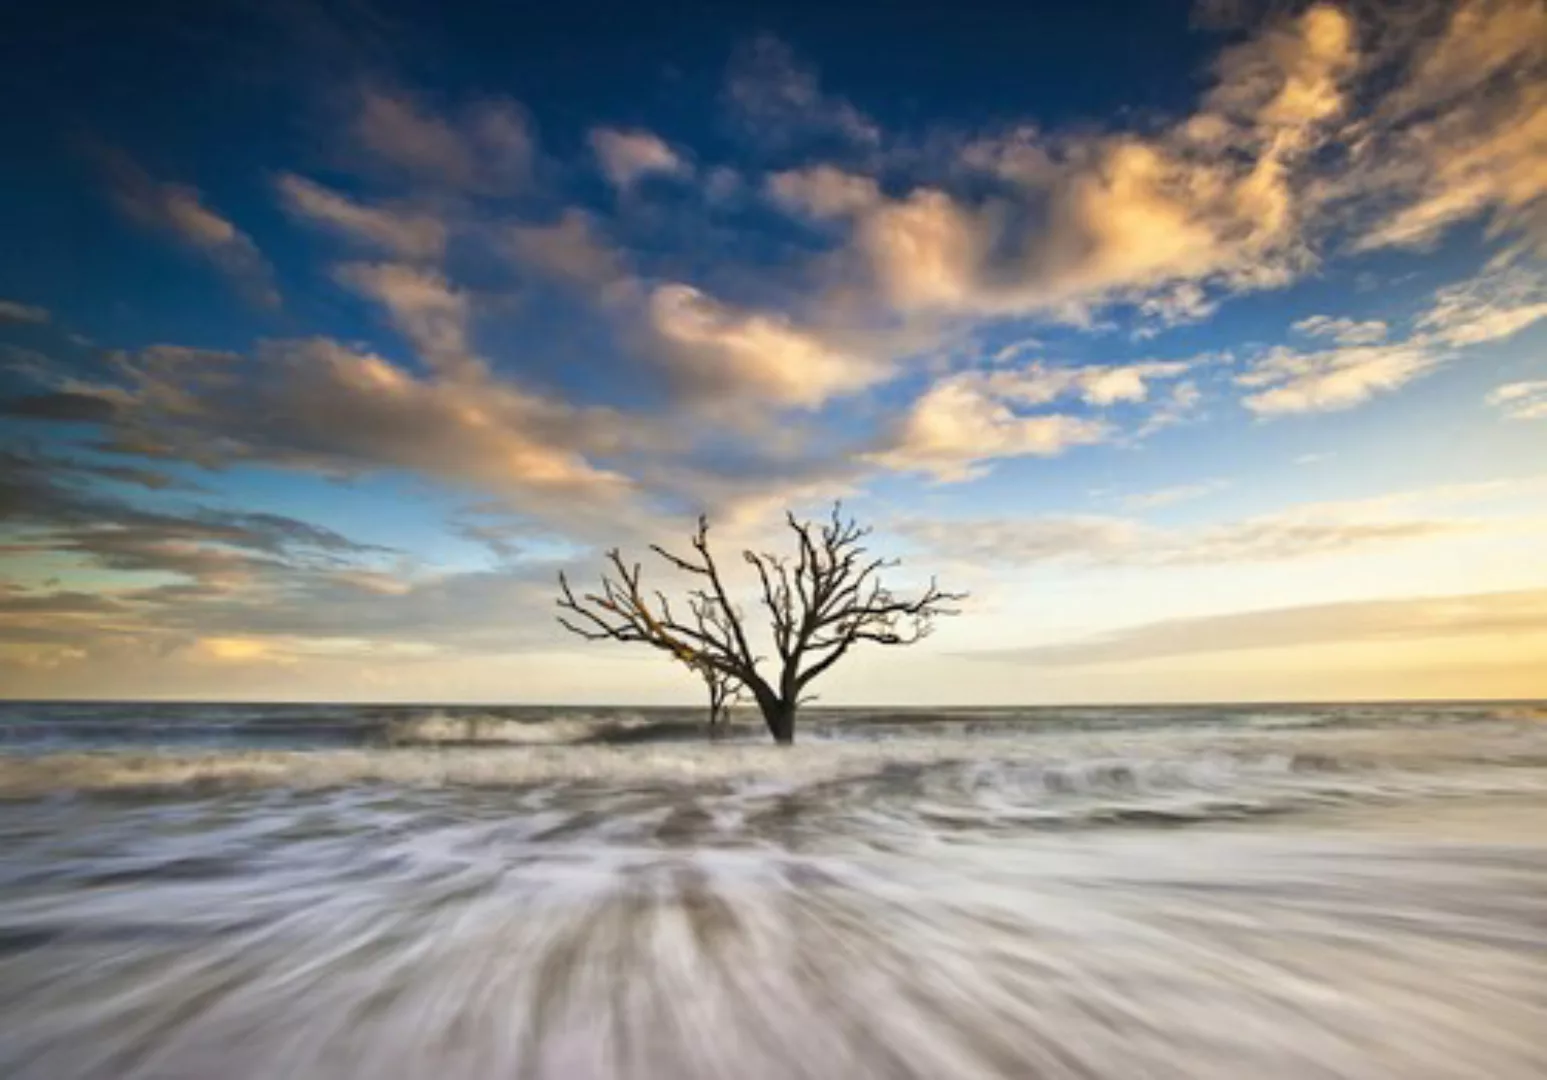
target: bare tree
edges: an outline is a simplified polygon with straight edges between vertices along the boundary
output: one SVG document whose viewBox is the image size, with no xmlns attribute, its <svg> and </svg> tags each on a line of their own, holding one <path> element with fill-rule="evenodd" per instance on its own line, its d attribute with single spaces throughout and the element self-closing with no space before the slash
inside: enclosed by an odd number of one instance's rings
<svg viewBox="0 0 1547 1080">
<path fill-rule="evenodd" d="M 881 572 L 896 565 L 896 561 L 871 557 L 863 543 L 872 530 L 844 517 L 837 504 L 826 523 L 807 522 L 786 514 L 798 548 L 795 559 L 747 550 L 742 555 L 758 576 L 762 604 L 770 617 L 777 676 L 765 679 L 746 632 L 744 612 L 733 604 L 709 544 L 707 517 L 701 517 L 690 543 L 694 554 L 685 557 L 652 545 L 656 555 L 697 581 L 679 612 L 661 590 L 644 590 L 640 563 L 627 563 L 616 548 L 606 554 L 612 569 L 602 577 L 600 591 L 577 596 L 561 572 L 560 623 L 587 640 L 635 641 L 663 651 L 700 672 L 712 672 L 729 687 L 745 688 L 757 704 L 773 739 L 780 744 L 793 743 L 797 708 L 810 699 L 808 688 L 860 642 L 893 645 L 912 645 L 931 633 L 936 617 L 957 614 L 954 604 L 966 595 L 942 591 L 934 581 L 915 599 L 898 598 L 879 581 Z"/>
<path fill-rule="evenodd" d="M 705 682 L 709 698 L 708 721 L 708 732 L 711 739 L 718 737 L 729 720 L 731 706 L 741 699 L 742 687 L 732 676 L 708 664 L 700 664 L 695 668 Z"/>
</svg>

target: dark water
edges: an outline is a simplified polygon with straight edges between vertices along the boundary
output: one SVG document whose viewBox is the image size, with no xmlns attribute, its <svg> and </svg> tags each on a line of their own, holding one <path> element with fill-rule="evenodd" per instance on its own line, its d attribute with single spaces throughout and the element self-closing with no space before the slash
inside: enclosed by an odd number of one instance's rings
<svg viewBox="0 0 1547 1080">
<path fill-rule="evenodd" d="M 813 712 L 792 751 L 766 746 L 750 716 L 730 743 L 706 745 L 692 711 L 12 704 L 0 710 L 0 1077 L 385 1077 L 919 1077 L 1480 1077 L 1547 1077 L 1547 709 L 1537 705 Z"/>
</svg>

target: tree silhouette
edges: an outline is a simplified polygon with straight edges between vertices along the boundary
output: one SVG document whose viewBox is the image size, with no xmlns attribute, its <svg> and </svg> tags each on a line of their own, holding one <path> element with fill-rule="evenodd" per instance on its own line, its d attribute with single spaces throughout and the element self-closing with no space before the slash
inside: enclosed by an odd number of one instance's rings
<svg viewBox="0 0 1547 1080">
<path fill-rule="evenodd" d="M 871 557 L 863 543 L 872 531 L 845 517 L 836 503 L 827 522 L 816 523 L 785 515 L 798 547 L 795 559 L 747 550 L 742 555 L 757 575 L 762 606 L 770 617 L 777 676 L 765 679 L 746 632 L 744 614 L 732 601 L 709 544 L 709 522 L 702 515 L 690 542 L 693 554 L 682 557 L 653 544 L 656 555 L 697 581 L 676 608 L 661 590 L 644 591 L 641 564 L 626 562 L 617 548 L 606 553 L 611 569 L 602 576 L 600 591 L 577 596 L 565 575 L 560 573 L 559 623 L 585 639 L 636 642 L 656 648 L 705 675 L 711 689 L 711 712 L 717 714 L 715 693 L 744 687 L 756 703 L 776 743 L 792 744 L 798 707 L 811 699 L 807 689 L 860 642 L 888 645 L 912 645 L 931 633 L 936 617 L 957 614 L 954 604 L 966 595 L 942 591 L 933 580 L 919 597 L 902 599 L 883 586 L 879 576 L 897 561 Z"/>
<path fill-rule="evenodd" d="M 717 738 L 723 731 L 724 725 L 729 722 L 731 706 L 740 700 L 743 687 L 734 677 L 708 664 L 700 663 L 694 668 L 705 682 L 709 700 L 708 713 L 708 732 L 711 739 Z"/>
</svg>

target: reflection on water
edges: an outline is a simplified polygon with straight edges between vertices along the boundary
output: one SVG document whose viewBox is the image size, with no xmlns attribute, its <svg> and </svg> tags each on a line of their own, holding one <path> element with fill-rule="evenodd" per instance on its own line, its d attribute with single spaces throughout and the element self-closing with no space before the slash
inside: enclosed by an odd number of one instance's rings
<svg viewBox="0 0 1547 1080">
<path fill-rule="evenodd" d="M 42 1080 L 229 1077 L 512 1078 L 662 1077 L 1541 1078 L 1547 1064 L 1547 828 L 1547 730 L 1528 720 L 1451 733 L 1292 731 L 912 740 L 858 747 L 501 750 L 478 777 L 458 777 L 455 751 L 436 774 L 421 750 L 310 759 L 316 783 L 298 786 L 183 762 L 152 787 L 82 781 L 79 762 L 31 762 L 75 793 L 37 789 L 0 809 L 0 1076 Z M 1465 830 L 1411 827 L 1457 815 L 1464 808 Z"/>
</svg>

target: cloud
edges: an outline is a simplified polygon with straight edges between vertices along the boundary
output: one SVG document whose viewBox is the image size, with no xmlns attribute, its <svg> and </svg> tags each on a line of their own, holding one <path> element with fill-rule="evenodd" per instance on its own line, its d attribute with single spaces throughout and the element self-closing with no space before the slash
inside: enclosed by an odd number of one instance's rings
<svg viewBox="0 0 1547 1080">
<path fill-rule="evenodd" d="M 1547 243 L 1547 191 L 1541 181 L 1541 163 L 1547 148 L 1547 11 L 1535 0 L 1466 0 L 1452 5 L 1425 5 L 1408 18 L 1421 32 L 1399 40 L 1400 52 L 1379 72 L 1397 85 L 1349 135 L 1354 165 L 1336 193 L 1345 198 L 1374 197 L 1386 207 L 1372 218 L 1355 245 L 1357 249 L 1427 245 L 1458 222 L 1487 215 L 1493 232 L 1520 231 L 1542 251 Z M 1438 33 L 1423 32 L 1434 19 L 1420 16 L 1440 13 Z"/>
<path fill-rule="evenodd" d="M 1430 371 L 1443 360 L 1443 356 L 1419 344 L 1406 343 L 1375 346 L 1349 347 L 1314 353 L 1302 353 L 1284 346 L 1273 348 L 1256 360 L 1235 380 L 1238 385 L 1257 391 L 1243 398 L 1243 405 L 1260 416 L 1348 409 L 1382 392 L 1394 390 Z"/>
<path fill-rule="evenodd" d="M 577 209 L 569 209 L 552 225 L 514 225 L 507 234 L 507 250 L 517 261 L 534 268 L 552 279 L 596 288 L 617 285 L 624 291 L 632 291 L 622 255 L 601 237 L 594 216 Z"/>
<path fill-rule="evenodd" d="M 0 299 L 0 323 L 46 324 L 51 321 L 51 314 L 48 309 L 15 301 Z"/>
<path fill-rule="evenodd" d="M 1063 515 L 1021 519 L 979 519 L 951 520 L 907 518 L 891 523 L 888 528 L 935 555 L 977 565 L 1028 565 L 1070 559 L 1107 559 L 1117 552 L 1130 552 L 1139 549 L 1144 542 L 1145 528 L 1137 521 L 1104 515 Z"/>
<path fill-rule="evenodd" d="M 178 512 L 144 509 L 90 482 L 102 478 L 165 489 L 155 473 L 115 466 L 101 466 L 6 452 L 0 454 L 4 477 L 0 482 L 0 520 L 7 524 L 8 537 L 0 552 L 13 558 L 32 552 L 74 555 L 103 568 L 127 572 L 176 574 L 215 588 L 248 581 L 268 568 L 286 561 L 312 566 L 332 566 L 340 561 L 378 554 L 386 549 L 357 543 L 334 531 L 283 515 L 200 507 Z"/>
<path fill-rule="evenodd" d="M 202 491 L 199 486 L 183 479 L 158 470 L 123 464 L 95 464 L 75 463 L 73 469 L 80 474 L 152 491 Z"/>
<path fill-rule="evenodd" d="M 833 166 L 824 164 L 801 169 L 783 171 L 771 175 L 767 181 L 767 191 L 772 199 L 787 210 L 820 219 L 848 217 L 880 205 L 882 201 L 879 185 L 870 177 L 851 174 Z"/>
<path fill-rule="evenodd" d="M 1179 485 L 1123 496 L 1121 500 L 1123 506 L 1130 510 L 1141 510 L 1158 508 L 1198 499 L 1217 492 L 1230 486 L 1230 482 L 1222 479 L 1212 479 L 1195 483 Z"/>
<path fill-rule="evenodd" d="M 1213 66 L 1214 84 L 1191 114 L 1144 132 L 1046 132 L 1023 125 L 975 136 L 938 132 L 923 144 L 886 144 L 867 157 L 834 149 L 824 159 L 775 173 L 765 182 L 769 199 L 792 215 L 824 223 L 838 241 L 818 262 L 825 284 L 847 304 L 863 294 L 882 312 L 905 316 L 1034 316 L 1079 323 L 1104 304 L 1133 304 L 1144 321 L 1136 336 L 1207 317 L 1232 293 L 1283 286 L 1317 266 L 1324 246 L 1349 241 L 1362 248 L 1427 236 L 1465 217 L 1492 215 L 1494 233 L 1547 231 L 1539 164 L 1547 152 L 1547 80 L 1542 77 L 1544 16 L 1534 0 L 1465 0 L 1452 17 L 1438 7 L 1348 11 L 1327 2 L 1269 16 L 1248 39 L 1223 51 Z M 1321 316 L 1303 328 L 1343 346 L 1368 346 L 1383 341 L 1377 324 Z"/>
<path fill-rule="evenodd" d="M 1056 456 L 1071 447 L 1101 442 L 1110 437 L 1110 428 L 1100 421 L 1059 414 L 1025 415 L 1016 411 L 1013 384 L 1007 388 L 980 374 L 962 374 L 933 384 L 891 428 L 878 448 L 866 455 L 869 460 L 891 470 L 923 473 L 943 482 L 961 482 L 986 475 L 988 463 L 999 459 L 1024 456 Z"/>
<path fill-rule="evenodd" d="M 1377 344 L 1385 339 L 1389 328 L 1385 322 L 1378 320 L 1360 321 L 1345 317 L 1336 318 L 1324 315 L 1313 315 L 1295 322 L 1291 328 L 1297 332 L 1309 336 L 1331 338 L 1335 344 L 1346 346 L 1360 346 Z"/>
<path fill-rule="evenodd" d="M 378 302 L 386 309 L 393 324 L 416 348 L 427 361 L 441 371 L 471 373 L 482 366 L 471 354 L 468 329 L 470 306 L 465 294 L 453 288 L 439 272 L 391 263 L 353 263 L 337 268 L 335 275 L 341 283 Z"/>
<path fill-rule="evenodd" d="M 1512 383 L 1499 386 L 1486 397 L 1488 403 L 1501 409 L 1508 418 L 1518 420 L 1547 420 L 1547 379 Z"/>
<path fill-rule="evenodd" d="M 1542 492 L 1547 477 L 1530 477 L 1398 491 L 1363 499 L 1301 504 L 1276 512 L 1198 527 L 1170 529 L 1149 526 L 1135 519 L 1102 515 L 1059 515 L 1027 518 L 905 519 L 893 526 L 897 532 L 940 555 L 984 565 L 1011 566 L 1060 561 L 1097 565 L 1162 566 L 1208 566 L 1229 563 L 1267 563 L 1377 551 L 1393 544 L 1443 539 L 1487 532 L 1541 531 L 1544 518 L 1497 513 L 1499 508 L 1513 509 L 1524 496 Z M 1456 513 L 1458 507 L 1472 507 L 1471 514 Z"/>
<path fill-rule="evenodd" d="M 189 650 L 193 655 L 220 663 L 287 662 L 290 658 L 276 651 L 275 643 L 259 639 L 235 637 L 212 637 L 197 640 Z"/>
<path fill-rule="evenodd" d="M 689 285 L 673 283 L 655 287 L 648 301 L 648 323 L 660 342 L 670 374 L 689 396 L 728 399 L 751 397 L 757 401 L 778 406 L 815 407 L 836 395 L 851 393 L 883 378 L 885 369 L 864 355 L 845 351 L 796 326 L 783 317 L 734 308 Z"/>
<path fill-rule="evenodd" d="M 1473 345 L 1508 337 L 1547 317 L 1547 278 L 1538 272 L 1521 267 L 1507 267 L 1486 272 L 1477 278 L 1442 288 L 1435 295 L 1435 304 L 1417 320 L 1420 329 L 1453 346 Z"/>
<path fill-rule="evenodd" d="M 480 693 L 489 698 L 508 691 L 513 656 L 556 647 L 558 634 L 550 617 L 553 566 L 540 564 L 521 568 L 446 574 L 408 573 L 401 588 L 386 592 L 354 586 L 351 571 L 328 573 L 280 568 L 246 584 L 216 592 L 193 586 L 115 588 L 88 611 L 68 591 L 25 591 L 10 599 L 0 592 L 0 666 L 7 667 L 7 688 L 79 696 L 81 686 L 102 697 L 271 697 L 277 668 L 300 696 L 337 697 L 342 691 L 377 701 L 396 676 L 424 664 L 432 667 L 417 677 L 417 686 L 466 686 L 466 678 L 482 678 Z M 434 665 L 458 660 L 468 665 L 436 669 Z M 501 658 L 492 678 L 487 659 Z"/>
<path fill-rule="evenodd" d="M 374 166 L 413 180 L 471 193 L 505 195 L 521 192 L 531 185 L 537 148 L 525 112 L 515 103 L 499 99 L 474 102 L 453 119 L 437 115 L 406 93 L 371 86 L 359 94 L 353 125 L 354 142 Z"/>
<path fill-rule="evenodd" d="M 1473 532 L 1480 526 L 1468 521 L 1437 519 L 1371 521 L 1349 520 L 1319 520 L 1312 516 L 1292 512 L 1249 519 L 1234 524 L 1202 530 L 1169 551 L 1157 553 L 1159 562 L 1176 565 L 1211 565 L 1228 562 L 1270 562 L 1348 554 L 1383 548 L 1395 543 L 1428 540 Z"/>
<path fill-rule="evenodd" d="M 1035 364 L 1020 373 L 1005 389 L 1007 396 L 1029 404 L 1052 400 L 1066 394 L 1072 394 L 1092 406 L 1107 406 L 1122 402 L 1143 402 L 1148 396 L 1150 381 L 1174 378 L 1190 370 L 1193 365 L 1186 361 L 1146 361 L 1120 365 L 1091 365 L 1074 368 L 1050 368 Z"/>
<path fill-rule="evenodd" d="M 1149 381 L 1174 378 L 1192 367 L 1188 361 L 1148 361 L 1130 364 L 1054 367 L 1034 362 L 1021 368 L 958 373 L 935 382 L 889 430 L 867 459 L 892 470 L 923 473 L 945 483 L 980 478 L 993 460 L 1023 456 L 1054 456 L 1072 447 L 1108 441 L 1115 432 L 1105 421 L 1059 414 L 1029 415 L 1024 411 L 1070 397 L 1096 408 L 1144 402 L 1149 396 Z"/>
<path fill-rule="evenodd" d="M 1109 566 L 1209 566 L 1227 563 L 1271 563 L 1380 550 L 1394 543 L 1429 540 L 1465 534 L 1481 528 L 1476 522 L 1460 519 L 1363 519 L 1298 510 L 1193 530 L 1164 530 L 1131 519 L 1098 515 L 956 521 L 911 520 L 895 526 L 898 532 L 941 556 L 987 565 L 1024 566 L 1052 562 L 1067 562 Z"/>
<path fill-rule="evenodd" d="M 251 238 L 234 224 L 204 203 L 202 194 L 192 186 L 157 181 L 125 154 L 112 149 L 98 148 L 94 153 L 105 175 L 113 202 L 124 215 L 141 226 L 167 233 L 184 246 L 206 258 L 252 302 L 264 307 L 278 307 L 281 299 L 274 285 L 272 269 Z"/>
<path fill-rule="evenodd" d="M 1206 320 L 1218 309 L 1218 302 L 1210 299 L 1202 287 L 1193 282 L 1182 282 L 1169 290 L 1144 299 L 1139 305 L 1139 313 L 1144 317 L 1153 321 L 1151 325 L 1141 327 L 1136 336 L 1142 339 L 1153 336 L 1161 329 Z"/>
<path fill-rule="evenodd" d="M 426 377 L 416 376 L 378 356 L 319 338 L 264 343 L 251 360 L 237 355 L 161 346 L 111 358 L 112 380 L 92 383 L 71 381 L 52 393 L 104 413 L 105 447 L 113 452 L 218 467 L 234 463 L 258 462 L 343 476 L 395 469 L 498 495 L 523 508 L 571 520 L 609 504 L 615 508 L 631 486 L 621 475 L 591 463 L 589 455 L 616 453 L 649 437 L 649 424 L 628 422 L 606 409 L 578 409 L 530 392 L 469 366 Z"/>
<path fill-rule="evenodd" d="M 1198 408 L 1203 399 L 1203 394 L 1193 381 L 1182 381 L 1173 385 L 1168 395 L 1150 413 L 1136 434 L 1137 438 L 1143 439 L 1163 429 L 1181 424 L 1196 417 Z"/>
<path fill-rule="evenodd" d="M 443 253 L 446 242 L 446 227 L 434 216 L 426 213 L 404 212 L 363 205 L 327 188 L 294 174 L 286 173 L 278 178 L 277 185 L 286 206 L 291 213 L 317 224 L 356 243 L 378 248 L 407 259 L 432 261 Z"/>
<path fill-rule="evenodd" d="M 644 177 L 652 175 L 680 176 L 690 172 L 690 166 L 664 140 L 647 131 L 626 131 L 610 128 L 596 128 L 589 133 L 588 140 L 605 176 L 619 190 L 628 190 Z"/>
<path fill-rule="evenodd" d="M 112 401 L 65 391 L 51 391 L 23 396 L 5 401 L 4 414 L 23 419 L 98 424 L 111 420 L 115 414 Z"/>
<path fill-rule="evenodd" d="M 893 307 L 904 309 L 969 309 L 980 304 L 976 275 L 991 241 L 980 222 L 941 191 L 919 190 L 902 200 L 884 202 L 860 219 L 855 231 L 854 250 L 866 265 L 884 299 Z"/>
<path fill-rule="evenodd" d="M 1145 401 L 1149 395 L 1151 381 L 1175 378 L 1191 369 L 1193 365 L 1191 361 L 1143 361 L 1128 364 L 1055 367 L 1035 362 L 1015 370 L 1001 370 L 957 376 L 963 380 L 975 380 L 996 396 L 1025 405 L 1047 404 L 1063 397 L 1075 397 L 1092 406 L 1108 406 L 1123 402 L 1132 403 Z"/>
<path fill-rule="evenodd" d="M 842 148 L 870 148 L 882 141 L 880 128 L 850 102 L 825 92 L 814 70 L 801 64 L 787 45 L 771 35 L 762 35 L 740 48 L 732 59 L 723 99 L 737 130 L 751 141 L 777 152 L 812 143 Z"/>
<path fill-rule="evenodd" d="M 1081 641 L 967 655 L 1044 667 L 1123 663 L 1170 657 L 1313 645 L 1522 635 L 1547 631 L 1547 589 L 1452 596 L 1353 601 L 1168 620 L 1135 626 Z"/>
<path fill-rule="evenodd" d="M 1315 315 L 1296 322 L 1292 329 L 1309 336 L 1330 337 L 1342 347 L 1308 354 L 1285 346 L 1276 347 L 1255 358 L 1234 382 L 1255 392 L 1243 397 L 1243 405 L 1259 415 L 1329 411 L 1351 408 L 1380 393 L 1396 390 L 1450 359 L 1449 348 L 1472 346 L 1507 337 L 1547 316 L 1547 286 L 1538 272 L 1506 265 L 1489 269 L 1478 277 L 1437 290 L 1434 303 L 1416 319 L 1417 331 L 1406 340 L 1381 343 L 1389 331 L 1385 323 Z"/>
<path fill-rule="evenodd" d="M 780 202 L 802 213 L 848 214 L 854 221 L 839 264 L 849 276 L 867 280 L 883 303 L 898 310 L 982 315 L 1079 313 L 1086 305 L 1120 301 L 1149 304 L 1152 317 L 1177 322 L 1207 314 L 1206 282 L 1233 290 L 1280 286 L 1311 261 L 1301 239 L 1293 167 L 1308 156 L 1345 105 L 1341 85 L 1355 65 L 1352 22 L 1336 9 L 1322 3 L 1226 52 L 1217 65 L 1219 81 L 1197 114 L 1153 136 L 1117 133 L 1049 138 L 1022 129 L 974 140 L 963 148 L 955 165 L 991 192 L 972 198 L 943 186 L 920 185 L 897 197 L 874 197 L 860 179 L 810 169 L 774 182 Z"/>
<path fill-rule="evenodd" d="M 198 505 L 150 510 L 96 485 L 97 467 L 85 463 L 8 453 L 0 458 L 0 518 L 7 528 L 0 555 L 12 561 L 46 553 L 66 578 L 85 572 L 93 591 L 0 582 L 0 659 L 59 671 L 90 664 L 93 680 L 124 665 L 154 676 L 154 683 L 139 682 L 137 693 L 155 693 L 157 685 L 185 688 L 183 662 L 291 663 L 308 658 L 410 661 L 444 653 L 503 653 L 552 640 L 551 622 L 536 615 L 551 602 L 552 562 L 526 559 L 491 571 L 435 572 L 408 562 L 400 553 L 357 541 L 311 523 L 281 515 Z"/>
</svg>

